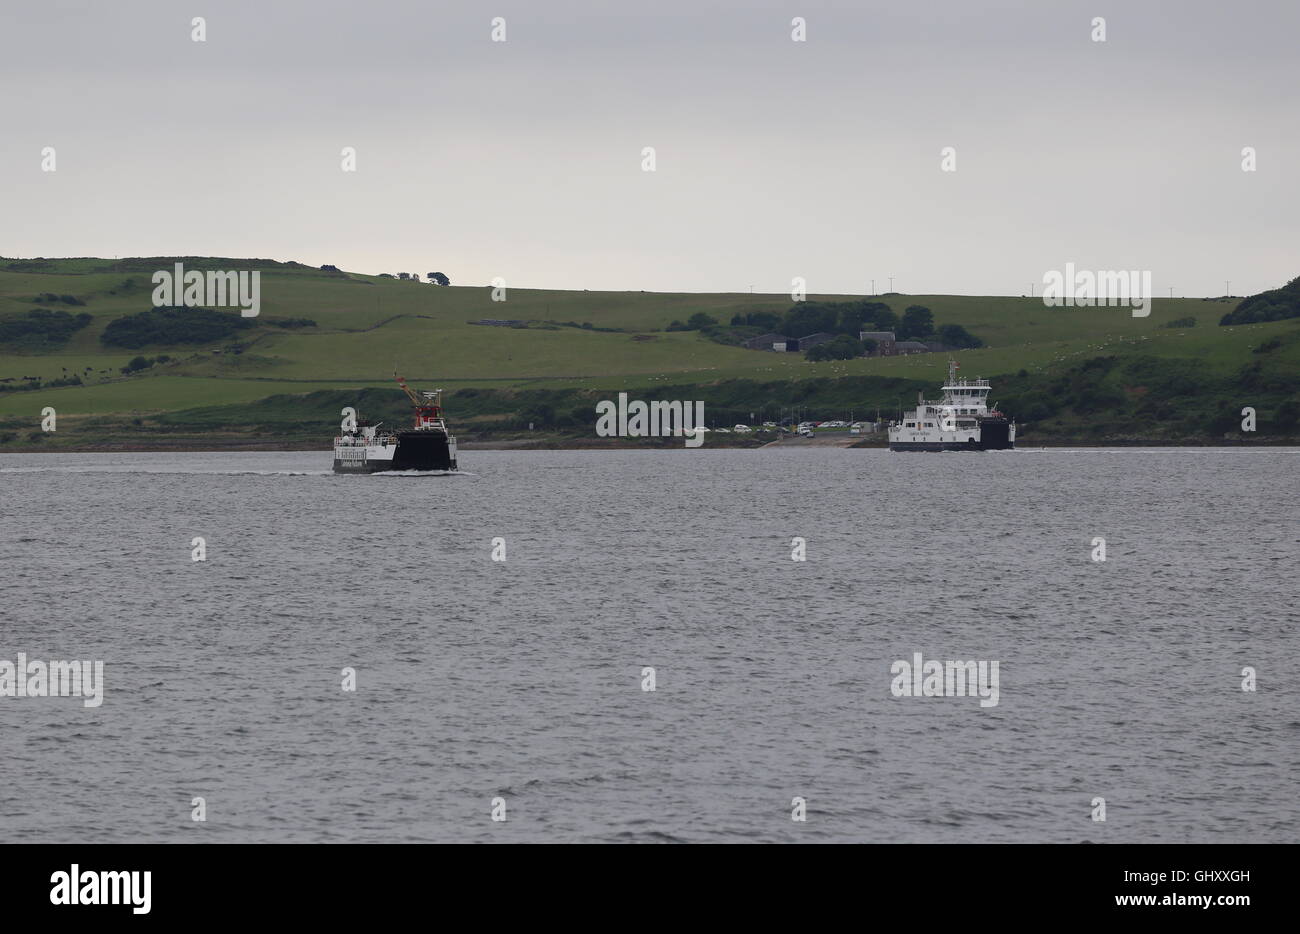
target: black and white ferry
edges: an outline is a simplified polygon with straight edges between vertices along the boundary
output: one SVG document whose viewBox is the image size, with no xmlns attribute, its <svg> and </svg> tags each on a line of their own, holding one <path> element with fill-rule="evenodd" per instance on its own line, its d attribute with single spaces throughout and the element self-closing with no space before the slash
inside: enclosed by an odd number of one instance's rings
<svg viewBox="0 0 1300 934">
<path fill-rule="evenodd" d="M 950 359 L 948 378 L 942 389 L 942 398 L 936 401 L 927 401 L 919 396 L 916 409 L 903 415 L 900 420 L 891 424 L 888 431 L 889 449 L 895 451 L 1006 450 L 1014 448 L 1016 427 L 1014 421 L 995 409 L 988 408 L 987 399 L 991 386 L 987 379 L 957 379 L 958 364 Z"/>
<path fill-rule="evenodd" d="M 335 438 L 333 470 L 337 473 L 371 473 L 383 471 L 457 471 L 457 452 L 456 441 L 447 428 L 440 404 L 442 390 L 414 392 L 399 375 L 397 381 L 415 408 L 414 427 L 407 430 L 381 430 L 383 422 L 372 424 L 367 419 L 357 418 L 355 429 L 347 431 Z"/>
</svg>

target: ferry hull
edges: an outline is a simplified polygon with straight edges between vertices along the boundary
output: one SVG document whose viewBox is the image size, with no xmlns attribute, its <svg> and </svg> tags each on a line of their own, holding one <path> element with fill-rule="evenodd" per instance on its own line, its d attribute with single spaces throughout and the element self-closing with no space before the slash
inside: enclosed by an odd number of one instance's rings
<svg viewBox="0 0 1300 934">
<path fill-rule="evenodd" d="M 979 450 L 1001 450 L 1014 448 L 1013 428 L 1007 420 L 1002 418 L 994 418 L 981 421 L 980 442 Z"/>
<path fill-rule="evenodd" d="M 889 450 L 894 451 L 977 451 L 984 450 L 977 443 L 941 442 L 913 442 L 891 441 L 889 445 Z"/>
<path fill-rule="evenodd" d="M 352 460 L 346 461 L 335 458 L 333 465 L 333 472 L 349 474 L 366 474 L 389 470 L 393 469 L 390 462 L 382 461 L 360 461 Z"/>
<path fill-rule="evenodd" d="M 936 442 L 890 442 L 888 450 L 895 451 L 976 451 L 999 450 L 1014 450 L 1014 443 L 1007 443 L 992 447 L 986 446 L 976 443 Z"/>
<path fill-rule="evenodd" d="M 390 470 L 419 470 L 424 471 L 457 469 L 454 447 L 449 444 L 447 435 L 440 431 L 420 430 L 398 432 L 398 443 Z"/>
<path fill-rule="evenodd" d="M 1012 450 L 1015 446 L 1012 426 L 1006 419 L 996 418 L 982 421 L 978 438 L 970 438 L 964 442 L 952 441 L 907 441 L 891 439 L 889 445 L 890 451 L 967 451 Z"/>
<path fill-rule="evenodd" d="M 455 448 L 441 431 L 412 430 L 399 432 L 390 457 L 372 457 L 340 459 L 337 450 L 333 466 L 333 472 L 364 474 L 391 471 L 453 471 L 457 469 Z"/>
</svg>

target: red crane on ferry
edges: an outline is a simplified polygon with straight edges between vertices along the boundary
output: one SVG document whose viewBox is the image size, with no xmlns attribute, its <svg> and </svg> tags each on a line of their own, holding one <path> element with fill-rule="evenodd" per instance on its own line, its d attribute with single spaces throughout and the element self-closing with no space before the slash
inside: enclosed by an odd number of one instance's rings
<svg viewBox="0 0 1300 934">
<path fill-rule="evenodd" d="M 403 377 L 397 374 L 395 369 L 394 376 L 399 386 L 411 401 L 416 411 L 415 424 L 415 429 L 436 427 L 444 428 L 442 412 L 439 402 L 442 390 L 424 391 L 418 393 L 409 387 Z"/>
</svg>

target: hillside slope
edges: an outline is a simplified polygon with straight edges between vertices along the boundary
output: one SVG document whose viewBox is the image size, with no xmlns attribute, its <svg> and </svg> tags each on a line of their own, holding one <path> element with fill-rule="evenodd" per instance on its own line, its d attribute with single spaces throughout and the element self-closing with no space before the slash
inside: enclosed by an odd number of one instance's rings
<svg viewBox="0 0 1300 934">
<path fill-rule="evenodd" d="M 0 260 L 0 321 L 21 319 L 36 308 L 89 316 L 63 343 L 45 345 L 33 339 L 0 343 L 0 432 L 9 444 L 71 445 L 74 426 L 93 424 L 102 443 L 180 430 L 179 412 L 227 410 L 218 423 L 247 428 L 257 403 L 276 397 L 330 391 L 391 390 L 394 368 L 420 384 L 436 383 L 449 390 L 449 414 L 457 414 L 457 395 L 466 389 L 495 390 L 496 412 L 474 412 L 503 426 L 516 413 L 541 404 L 554 413 L 589 395 L 627 390 L 648 398 L 658 391 L 710 398 L 719 417 L 793 405 L 830 408 L 822 417 L 841 417 L 847 387 L 856 387 L 863 408 L 899 397 L 899 386 L 933 386 L 945 373 L 947 354 L 808 363 L 800 355 L 752 351 L 715 342 L 694 331 L 667 331 L 668 325 L 702 311 L 725 323 L 734 315 L 762 311 L 782 313 L 792 305 L 789 295 L 574 292 L 509 289 L 504 302 L 493 301 L 490 287 L 443 286 L 365 275 L 322 271 L 294 263 L 217 257 L 157 257 L 132 259 Z M 1237 301 L 1157 298 L 1149 318 L 1133 318 L 1128 308 L 1046 308 L 1038 298 L 890 295 L 878 297 L 898 314 L 914 303 L 932 308 L 936 325 L 958 323 L 985 341 L 985 348 L 956 352 L 963 375 L 991 377 L 1003 396 L 1022 405 L 1018 416 L 1061 438 L 1137 433 L 1170 438 L 1216 438 L 1227 421 L 1217 409 L 1206 418 L 1182 409 L 1210 404 L 1233 411 L 1251 403 L 1280 410 L 1292 396 L 1300 366 L 1300 318 L 1220 328 L 1218 321 Z M 151 309 L 151 274 L 179 262 L 189 269 L 261 270 L 261 312 L 249 328 L 203 344 L 177 342 L 128 348 L 106 346 L 101 339 L 110 322 Z M 328 433 L 337 412 L 303 411 L 301 419 L 256 422 L 271 440 L 293 422 L 321 423 L 301 435 Z M 1100 404 L 1074 398 L 1092 385 L 1069 375 L 1096 358 L 1108 359 Z M 1161 394 L 1183 389 L 1166 401 L 1161 423 L 1142 430 L 1138 409 L 1158 384 Z M 29 439 L 44 406 L 54 406 L 61 420 L 58 437 Z M 485 319 L 529 321 L 529 327 L 500 327 L 469 323 Z M 121 371 L 137 356 L 159 363 L 126 375 Z M 82 384 L 19 391 L 26 385 L 75 379 Z M 196 437 L 215 428 L 208 417 L 194 422 Z M 862 296 L 818 296 L 809 300 L 852 301 Z M 1190 317 L 1197 326 L 1169 328 L 1169 322 Z M 83 445 L 94 445 L 88 429 L 77 429 Z M 561 395 L 539 404 L 541 390 Z M 735 386 L 750 394 L 747 402 L 736 399 Z M 464 395 L 461 415 L 475 409 Z M 1176 373 L 1191 385 L 1164 380 Z"/>
</svg>

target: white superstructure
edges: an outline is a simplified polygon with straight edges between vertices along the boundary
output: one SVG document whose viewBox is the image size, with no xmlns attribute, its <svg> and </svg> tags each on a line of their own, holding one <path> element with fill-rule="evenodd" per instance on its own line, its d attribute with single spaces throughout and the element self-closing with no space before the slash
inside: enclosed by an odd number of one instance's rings
<svg viewBox="0 0 1300 934">
<path fill-rule="evenodd" d="M 362 424 L 354 431 L 346 432 L 334 439 L 336 469 L 347 470 L 361 470 L 368 472 L 390 465 L 397 447 L 397 437 L 391 432 L 379 432 L 382 422 L 373 426 Z"/>
</svg>

